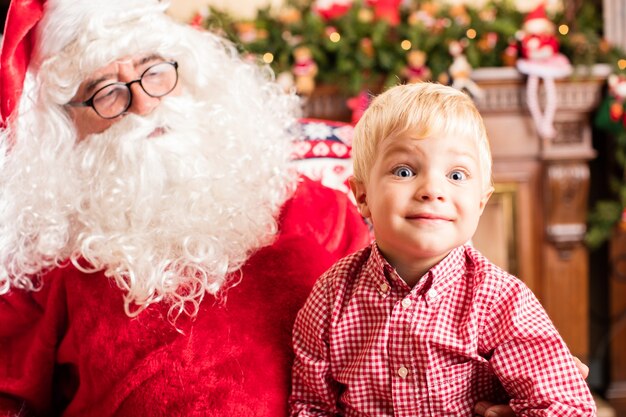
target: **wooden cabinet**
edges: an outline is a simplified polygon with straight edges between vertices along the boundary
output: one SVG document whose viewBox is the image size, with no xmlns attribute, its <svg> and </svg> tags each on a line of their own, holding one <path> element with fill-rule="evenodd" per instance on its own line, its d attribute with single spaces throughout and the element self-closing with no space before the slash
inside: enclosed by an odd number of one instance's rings
<svg viewBox="0 0 626 417">
<path fill-rule="evenodd" d="M 512 68 L 477 70 L 474 76 L 487 94 L 476 103 L 484 119 L 491 143 L 494 162 L 494 180 L 497 186 L 504 186 L 512 196 L 513 204 L 511 226 L 512 244 L 492 239 L 493 219 L 489 216 L 481 218 L 481 228 L 477 233 L 484 233 L 486 238 L 476 237 L 477 246 L 487 254 L 501 247 L 510 247 L 512 252 L 507 256 L 514 261 L 509 265 L 503 265 L 525 281 L 541 301 L 556 326 L 573 353 L 584 361 L 589 359 L 589 291 L 588 252 L 582 241 L 586 230 L 589 177 L 589 160 L 595 157 L 591 137 L 590 115 L 600 102 L 603 84 L 609 70 L 605 67 L 596 67 L 596 71 L 557 83 L 558 110 L 555 118 L 556 138 L 545 139 L 538 136 L 526 107 L 525 80 Z"/>
</svg>

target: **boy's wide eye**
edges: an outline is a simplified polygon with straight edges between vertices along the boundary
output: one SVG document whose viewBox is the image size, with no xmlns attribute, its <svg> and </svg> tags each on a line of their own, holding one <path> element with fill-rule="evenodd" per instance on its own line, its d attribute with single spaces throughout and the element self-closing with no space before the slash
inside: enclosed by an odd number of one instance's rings
<svg viewBox="0 0 626 417">
<path fill-rule="evenodd" d="M 461 181 L 466 179 L 466 174 L 463 172 L 458 170 L 454 170 L 456 171 L 453 171 L 449 174 L 449 178 L 453 180 L 454 181 Z"/>
<path fill-rule="evenodd" d="M 393 172 L 394 175 L 399 177 L 406 178 L 410 177 L 416 174 L 409 168 L 405 166 L 401 166 L 394 169 Z"/>
</svg>

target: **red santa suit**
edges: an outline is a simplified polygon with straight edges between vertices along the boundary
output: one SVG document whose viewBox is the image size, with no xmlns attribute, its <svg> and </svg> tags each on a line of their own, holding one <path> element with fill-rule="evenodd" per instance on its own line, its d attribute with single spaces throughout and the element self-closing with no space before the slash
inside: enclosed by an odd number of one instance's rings
<svg viewBox="0 0 626 417">
<path fill-rule="evenodd" d="M 554 35 L 548 34 L 528 34 L 521 40 L 521 54 L 523 58 L 519 60 L 518 65 L 520 71 L 526 74 L 530 74 L 537 75 L 541 77 L 548 77 L 559 78 L 571 74 L 571 66 L 565 56 L 559 53 L 559 44 L 557 39 Z"/>
<path fill-rule="evenodd" d="M 101 273 L 85 274 L 69 265 L 45 274 L 43 288 L 36 292 L 13 291 L 0 299 L 0 415 L 12 415 L 22 409 L 41 415 L 84 416 L 258 416 L 277 417 L 285 415 L 290 382 L 291 346 L 291 329 L 296 312 L 304 302 L 314 280 L 337 259 L 364 246 L 370 240 L 367 228 L 353 205 L 343 194 L 304 178 L 293 198 L 285 204 L 281 213 L 281 228 L 275 243 L 256 252 L 242 269 L 240 282 L 217 298 L 206 296 L 196 317 L 192 319 L 181 316 L 174 327 L 166 318 L 167 306 L 155 303 L 132 320 L 125 314 L 121 290 Z"/>
</svg>

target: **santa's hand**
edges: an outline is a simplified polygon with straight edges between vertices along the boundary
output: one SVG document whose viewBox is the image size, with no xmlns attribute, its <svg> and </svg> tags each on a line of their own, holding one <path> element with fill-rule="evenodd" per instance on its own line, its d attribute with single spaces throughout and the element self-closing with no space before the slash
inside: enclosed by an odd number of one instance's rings
<svg viewBox="0 0 626 417">
<path fill-rule="evenodd" d="M 511 407 L 507 405 L 497 404 L 492 403 L 487 401 L 481 401 L 476 404 L 474 409 L 475 415 L 479 416 L 488 417 L 514 417 L 516 416 Z"/>
<path fill-rule="evenodd" d="M 587 379 L 589 373 L 589 369 L 588 366 L 581 362 L 577 357 L 573 357 L 574 360 L 577 368 L 583 378 L 583 379 Z"/>
<path fill-rule="evenodd" d="M 515 417 L 516 415 L 513 411 L 510 406 L 506 405 L 492 403 L 488 401 L 481 401 L 476 404 L 474 409 L 475 415 L 485 417 Z M 589 373 L 589 368 L 576 357 L 573 357 L 577 368 L 583 378 L 586 379 Z"/>
</svg>

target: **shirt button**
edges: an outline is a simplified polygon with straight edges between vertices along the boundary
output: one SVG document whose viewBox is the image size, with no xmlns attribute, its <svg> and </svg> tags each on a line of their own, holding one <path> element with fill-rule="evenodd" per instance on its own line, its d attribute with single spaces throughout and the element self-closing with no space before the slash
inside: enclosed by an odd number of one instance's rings
<svg viewBox="0 0 626 417">
<path fill-rule="evenodd" d="M 403 366 L 399 368 L 398 371 L 397 370 L 399 376 L 404 379 L 405 378 L 406 378 L 408 374 L 408 369 L 405 367 Z"/>
<path fill-rule="evenodd" d="M 389 289 L 390 291 L 390 286 L 386 283 L 384 283 L 379 286 L 380 291 L 384 294 L 388 293 Z"/>
<path fill-rule="evenodd" d="M 428 297 L 432 299 L 433 298 L 435 298 L 438 294 L 438 292 L 434 289 L 430 289 L 427 293 Z"/>
<path fill-rule="evenodd" d="M 409 298 L 404 298 L 401 303 L 404 308 L 406 308 L 410 306 L 412 302 L 411 301 Z"/>
</svg>

